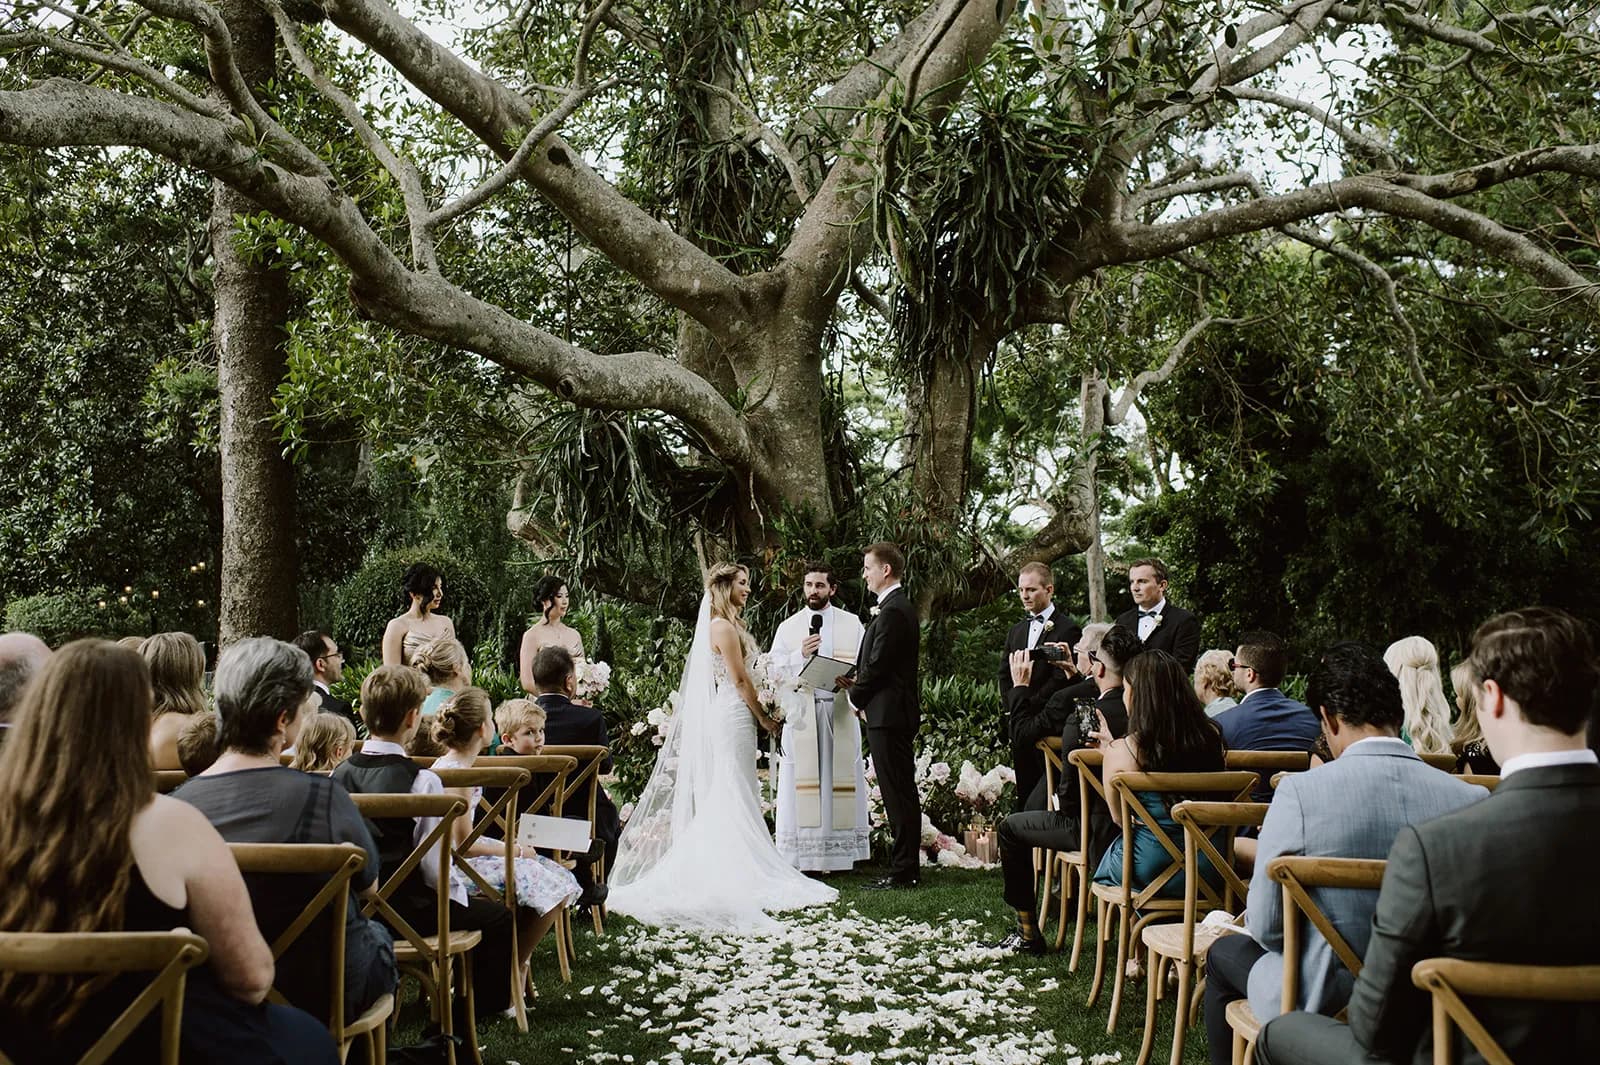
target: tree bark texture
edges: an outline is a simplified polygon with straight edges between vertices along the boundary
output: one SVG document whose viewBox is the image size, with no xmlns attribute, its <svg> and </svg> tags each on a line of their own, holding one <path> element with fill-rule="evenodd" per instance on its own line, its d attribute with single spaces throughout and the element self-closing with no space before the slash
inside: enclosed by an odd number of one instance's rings
<svg viewBox="0 0 1600 1065">
<path fill-rule="evenodd" d="M 249 198 L 214 178 L 210 230 L 215 266 L 215 332 L 217 337 L 223 530 L 219 638 L 222 646 L 243 638 L 265 634 L 288 640 L 297 632 L 298 605 L 295 503 L 292 471 L 271 422 L 274 392 L 285 371 L 284 326 L 289 312 L 288 273 L 275 267 L 273 255 L 250 262 L 235 245 L 236 216 L 260 210 Z M 258 84 L 272 75 L 275 38 L 271 20 L 252 4 L 227 0 L 219 6 L 234 38 L 239 68 L 249 84 Z"/>
</svg>

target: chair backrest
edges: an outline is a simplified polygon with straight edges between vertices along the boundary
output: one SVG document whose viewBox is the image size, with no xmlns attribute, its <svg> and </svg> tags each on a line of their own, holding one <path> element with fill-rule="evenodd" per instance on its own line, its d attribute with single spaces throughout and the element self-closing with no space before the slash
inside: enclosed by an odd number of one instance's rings
<svg viewBox="0 0 1600 1065">
<path fill-rule="evenodd" d="M 1453 772 L 1458 764 L 1458 756 L 1451 752 L 1436 754 L 1427 754 L 1419 752 L 1418 756 L 1426 763 L 1432 767 L 1447 772 Z"/>
<path fill-rule="evenodd" d="M 1488 1065 L 1514 1065 L 1510 1056 L 1464 1002 L 1463 997 L 1573 1003 L 1600 1003 L 1600 965 L 1568 966 L 1544 966 L 1485 962 L 1443 957 L 1420 960 L 1411 971 L 1414 985 L 1432 994 L 1434 1065 L 1455 1065 L 1453 1026 L 1458 1026 Z"/>
<path fill-rule="evenodd" d="M 379 916 L 425 957 L 449 957 L 449 891 L 452 848 L 448 845 L 455 820 L 466 812 L 466 801 L 452 795 L 353 793 L 351 797 L 364 817 L 374 821 L 410 818 L 439 818 L 438 822 L 413 848 L 397 868 L 381 870 L 379 887 L 374 896 L 362 901 L 363 916 Z M 422 864 L 437 844 L 436 881 L 433 897 L 437 927 L 437 948 L 431 946 L 409 921 L 394 908 L 393 899 L 414 875 L 420 879 Z"/>
<path fill-rule="evenodd" d="M 209 947 L 203 938 L 186 932 L 166 932 L 29 933 L 0 931 L 0 971 L 43 974 L 94 975 L 104 981 L 123 973 L 153 973 L 148 982 L 79 1059 L 80 1065 L 98 1065 L 109 1060 L 159 1004 L 160 1008 L 160 1065 L 178 1065 L 182 1009 L 187 971 L 207 959 Z M 9 1060 L 0 1052 L 0 1061 Z"/>
<path fill-rule="evenodd" d="M 160 770 L 154 771 L 156 790 L 162 794 L 171 793 L 190 779 L 186 771 L 179 770 Z"/>
<path fill-rule="evenodd" d="M 1067 752 L 1067 761 L 1077 769 L 1079 787 L 1080 850 L 1084 854 L 1086 864 L 1092 869 L 1095 864 L 1095 857 L 1090 853 L 1091 831 L 1091 819 L 1094 809 L 1090 797 L 1098 797 L 1102 808 L 1106 802 L 1106 793 L 1101 773 L 1105 753 L 1097 748 L 1081 748 Z"/>
<path fill-rule="evenodd" d="M 1459 779 L 1468 783 L 1484 787 L 1492 792 L 1496 789 L 1501 779 L 1499 775 L 1479 774 L 1469 774 L 1459 774 Z"/>
<path fill-rule="evenodd" d="M 358 844 L 233 844 L 229 846 L 249 889 L 260 930 L 269 941 L 275 965 L 274 985 L 268 996 L 271 1002 L 296 1006 L 323 1020 L 337 1043 L 344 1040 L 346 928 L 351 881 L 366 863 L 366 852 Z"/>
<path fill-rule="evenodd" d="M 1264 822 L 1270 804 L 1247 802 L 1209 802 L 1188 800 L 1173 806 L 1172 818 L 1184 830 L 1185 918 L 1185 957 L 1192 956 L 1194 925 L 1198 918 L 1200 860 L 1203 855 L 1224 878 L 1223 909 L 1234 914 L 1240 913 L 1248 896 L 1248 881 L 1240 876 L 1234 867 L 1234 841 L 1241 828 L 1259 828 Z M 1216 845 L 1219 838 L 1224 842 L 1221 848 Z"/>
<path fill-rule="evenodd" d="M 576 767 L 567 780 L 563 797 L 563 810 L 569 813 L 580 810 L 586 810 L 588 819 L 592 826 L 596 818 L 597 805 L 600 788 L 601 767 L 610 753 L 609 747 L 600 745 L 546 745 L 541 752 L 543 756 L 569 756 L 576 760 Z"/>
<path fill-rule="evenodd" d="M 513 868 L 516 833 L 504 829 L 512 823 L 519 793 L 532 777 L 528 770 L 515 767 L 485 767 L 476 764 L 469 768 L 435 770 L 445 788 L 480 788 L 479 808 L 483 813 L 474 822 L 461 842 L 452 846 L 452 862 L 473 882 L 484 897 L 502 902 L 515 913 L 515 877 Z M 470 848 L 492 827 L 501 827 L 502 853 L 505 865 L 504 891 L 497 890 L 468 861 Z"/>
<path fill-rule="evenodd" d="M 565 812 L 565 796 L 569 789 L 568 781 L 577 769 L 577 760 L 571 756 L 543 754 L 534 756 L 510 755 L 480 756 L 474 767 L 518 768 L 527 770 L 533 779 L 523 788 L 519 797 L 519 813 L 531 813 L 562 817 Z"/>
<path fill-rule="evenodd" d="M 1156 795 L 1167 810 L 1190 797 L 1204 796 L 1225 802 L 1246 802 L 1256 784 L 1258 775 L 1247 770 L 1191 773 L 1122 773 L 1111 781 L 1111 792 L 1122 803 L 1123 863 L 1121 883 L 1124 903 L 1139 909 L 1157 897 L 1171 880 L 1185 871 L 1184 846 L 1174 839 L 1143 795 Z M 1167 863 L 1149 883 L 1137 889 L 1133 888 L 1134 834 L 1138 827 L 1146 829 L 1166 854 Z M 1198 878 L 1199 904 L 1209 910 L 1224 905 L 1222 895 L 1202 878 Z"/>
<path fill-rule="evenodd" d="M 1037 741 L 1036 746 L 1043 756 L 1045 773 L 1045 794 L 1048 809 L 1058 809 L 1059 799 L 1057 793 L 1057 780 L 1066 769 L 1062 754 L 1062 741 L 1060 736 L 1049 736 Z"/>
<path fill-rule="evenodd" d="M 1269 877 L 1283 886 L 1283 970 L 1282 1007 L 1285 1012 L 1294 1011 L 1298 999 L 1301 953 L 1303 942 L 1299 917 L 1303 915 L 1328 943 L 1334 954 L 1353 976 L 1360 976 L 1362 960 L 1312 897 L 1309 890 L 1317 888 L 1369 890 L 1375 892 L 1380 889 L 1386 864 L 1384 860 L 1301 856 L 1276 857 L 1267 867 Z"/>
</svg>

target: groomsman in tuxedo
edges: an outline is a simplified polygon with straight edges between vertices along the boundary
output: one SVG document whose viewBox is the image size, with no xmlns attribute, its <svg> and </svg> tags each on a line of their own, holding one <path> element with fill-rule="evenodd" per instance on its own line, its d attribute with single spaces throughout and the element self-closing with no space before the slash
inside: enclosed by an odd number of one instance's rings
<svg viewBox="0 0 1600 1065">
<path fill-rule="evenodd" d="M 1172 655 L 1185 670 L 1192 673 L 1200 651 L 1200 628 L 1197 616 L 1167 600 L 1168 574 L 1164 563 L 1154 557 L 1135 560 L 1129 567 L 1129 587 L 1136 608 L 1125 612 L 1116 619 L 1116 623 L 1137 634 L 1144 650 L 1161 649 Z"/>
<path fill-rule="evenodd" d="M 1482 735 L 1501 768 L 1500 784 L 1487 798 L 1456 812 L 1400 829 L 1388 857 L 1363 966 L 1348 1004 L 1349 1023 L 1299 1011 L 1268 1021 L 1260 1031 L 1255 1058 L 1264 1065 L 1404 1065 L 1435 1060 L 1428 993 L 1412 983 L 1413 965 L 1435 957 L 1553 966 L 1594 965 L 1600 956 L 1600 927 L 1586 894 L 1600 878 L 1600 849 L 1593 845 L 1593 828 L 1600 819 L 1600 766 L 1584 735 L 1600 686 L 1594 643 L 1582 622 L 1559 609 L 1527 608 L 1492 617 L 1475 632 L 1468 660 Z M 1526 1064 L 1600 1061 L 1600 1014 L 1591 1003 L 1497 999 L 1474 1000 L 1472 1011 L 1509 1060 Z M 1469 1051 L 1466 1062 L 1483 1060 Z"/>
<path fill-rule="evenodd" d="M 538 692 L 534 700 L 546 713 L 545 746 L 601 746 L 609 749 L 609 737 L 602 710 L 572 701 L 576 691 L 576 671 L 574 659 L 566 648 L 552 644 L 540 648 L 533 658 L 531 673 Z M 604 901 L 606 886 L 595 882 L 592 864 L 603 856 L 609 869 L 615 862 L 621 828 L 619 811 L 602 785 L 598 791 L 594 826 L 594 844 L 585 860 L 579 861 L 573 871 L 583 891 L 578 905 L 585 906 Z M 613 772 L 613 760 L 608 752 L 600 766 L 601 773 Z M 587 811 L 568 809 L 567 815 L 581 817 Z"/>
<path fill-rule="evenodd" d="M 312 660 L 314 688 L 319 699 L 321 711 L 339 714 L 355 725 L 359 738 L 368 735 L 365 724 L 347 701 L 334 697 L 329 687 L 342 679 L 344 658 L 335 641 L 325 632 L 312 630 L 303 633 L 293 641 Z"/>
<path fill-rule="evenodd" d="M 1017 594 L 1027 616 L 1009 629 L 997 679 L 1002 699 L 1001 739 L 1011 746 L 1016 782 L 1016 795 L 1025 803 L 1044 776 L 1044 759 L 1035 745 L 1040 736 L 1059 733 L 1065 720 L 1065 708 L 1059 718 L 1043 722 L 1038 729 L 1018 730 L 1021 721 L 1040 722 L 1051 697 L 1073 680 L 1064 668 L 1051 668 L 1046 662 L 1019 662 L 1018 651 L 1030 653 L 1042 644 L 1059 644 L 1064 650 L 1063 665 L 1071 665 L 1073 650 L 1083 634 L 1077 625 L 1056 609 L 1053 603 L 1053 575 L 1050 568 L 1041 562 L 1030 562 L 1022 567 L 1017 578 Z"/>
<path fill-rule="evenodd" d="M 871 886 L 882 889 L 910 887 L 919 883 L 921 810 L 915 779 L 913 743 L 920 723 L 920 696 L 918 676 L 920 633 L 918 613 L 901 583 L 905 562 L 897 545 L 881 541 L 864 549 L 862 576 L 876 600 L 863 639 L 855 677 L 844 675 L 838 681 L 858 715 L 865 721 L 873 765 L 893 839 L 889 875 Z"/>
</svg>

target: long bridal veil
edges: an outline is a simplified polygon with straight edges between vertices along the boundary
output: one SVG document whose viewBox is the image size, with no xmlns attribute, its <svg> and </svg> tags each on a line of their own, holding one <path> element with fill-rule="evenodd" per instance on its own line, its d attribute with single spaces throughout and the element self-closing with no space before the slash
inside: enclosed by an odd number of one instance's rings
<svg viewBox="0 0 1600 1065">
<path fill-rule="evenodd" d="M 609 875 L 609 908 L 648 923 L 715 932 L 767 931 L 777 924 L 766 912 L 829 903 L 838 893 L 794 869 L 777 852 L 763 816 L 755 771 L 755 730 L 747 708 L 734 690 L 718 693 L 710 637 L 710 596 L 702 598 L 691 649 L 676 696 L 677 705 L 650 778 L 622 834 L 616 865 Z"/>
</svg>

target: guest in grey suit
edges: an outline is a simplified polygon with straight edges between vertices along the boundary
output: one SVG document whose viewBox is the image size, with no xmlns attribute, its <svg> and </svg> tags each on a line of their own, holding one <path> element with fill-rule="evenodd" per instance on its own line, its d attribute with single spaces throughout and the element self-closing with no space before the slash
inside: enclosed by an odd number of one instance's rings
<svg viewBox="0 0 1600 1065">
<path fill-rule="evenodd" d="M 1580 894 L 1600 881 L 1600 854 L 1591 835 L 1600 815 L 1600 764 L 1585 743 L 1585 731 L 1600 683 L 1594 645 L 1581 622 L 1560 610 L 1533 608 L 1496 616 L 1476 631 L 1470 657 L 1482 731 L 1502 770 L 1502 782 L 1489 799 L 1400 832 L 1391 850 L 1362 971 L 1350 998 L 1348 1026 L 1315 1014 L 1295 1012 L 1267 1022 L 1258 1038 L 1256 1060 L 1264 1065 L 1341 1065 L 1372 1062 L 1427 1064 L 1433 1052 L 1428 995 L 1411 984 L 1413 964 L 1430 956 L 1540 965 L 1594 965 L 1600 958 L 1600 919 Z M 1472 1011 L 1518 1065 L 1552 1065 L 1600 1060 L 1600 1013 L 1591 1004 L 1526 1002 L 1474 1000 Z M 1484 1059 L 1469 1047 L 1458 1060 L 1477 1065 Z"/>
<path fill-rule="evenodd" d="M 1228 1003 L 1247 994 L 1253 1011 L 1262 1021 L 1280 1014 L 1283 963 L 1282 889 L 1266 875 L 1270 860 L 1283 855 L 1353 858 L 1384 858 L 1402 827 L 1430 819 L 1485 799 L 1487 791 L 1427 766 L 1399 736 L 1404 714 L 1399 684 L 1376 653 L 1354 642 L 1329 647 L 1308 680 L 1308 695 L 1336 760 L 1308 772 L 1287 775 L 1277 790 L 1260 836 L 1246 919 L 1249 936 L 1224 936 L 1209 952 L 1205 1016 L 1212 1064 L 1229 1065 L 1232 1038 L 1225 1014 Z M 1320 933 L 1308 927 L 1301 958 L 1299 1008 L 1331 1016 L 1346 1005 L 1354 981 Z M 1351 889 L 1313 889 L 1312 897 L 1358 954 L 1365 954 L 1378 893 Z"/>
</svg>

